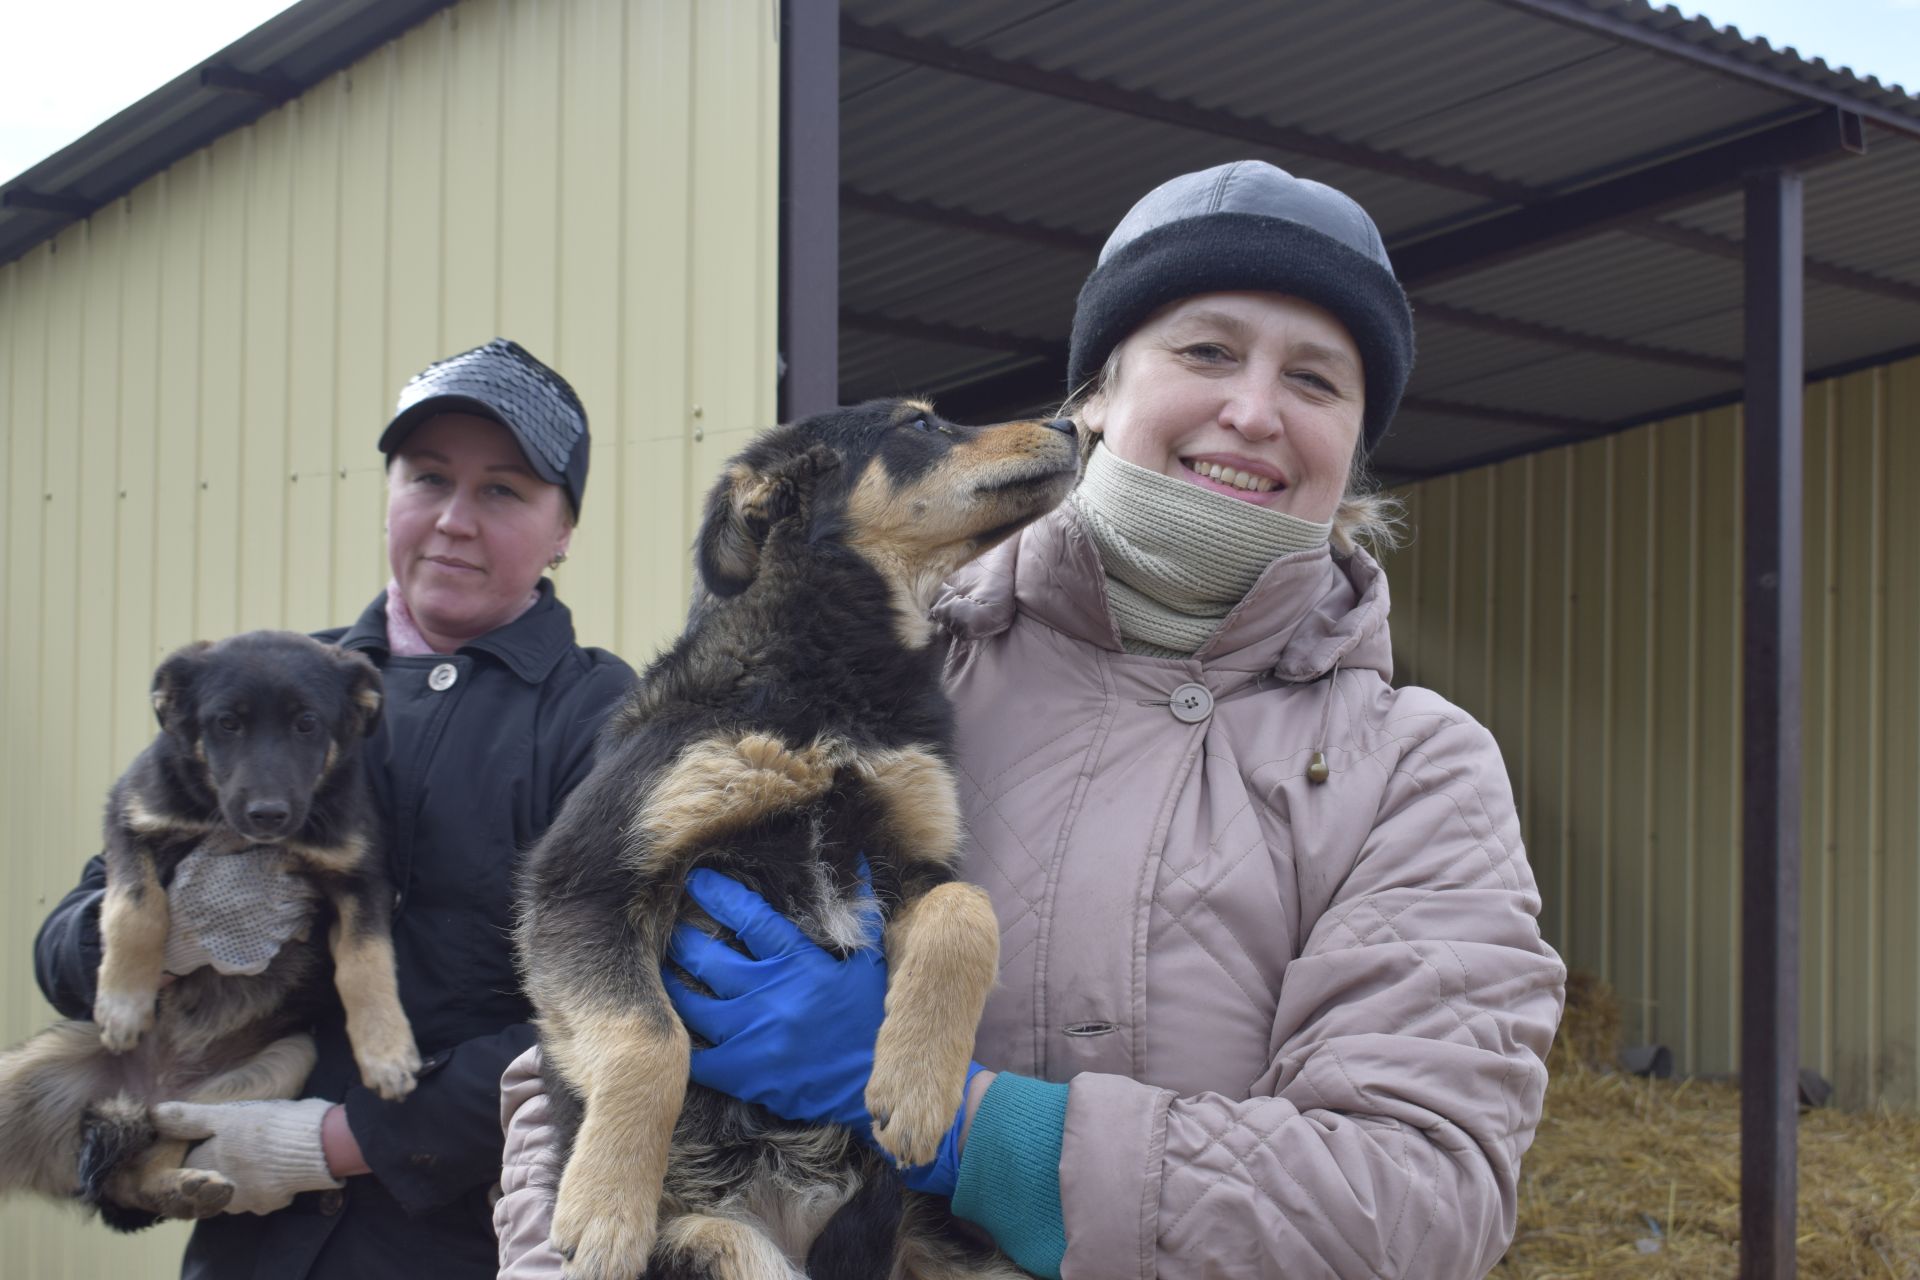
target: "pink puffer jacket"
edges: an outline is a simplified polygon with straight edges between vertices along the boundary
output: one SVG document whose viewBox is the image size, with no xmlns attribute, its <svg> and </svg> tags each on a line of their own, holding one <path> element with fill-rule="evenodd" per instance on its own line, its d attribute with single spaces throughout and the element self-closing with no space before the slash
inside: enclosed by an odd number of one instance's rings
<svg viewBox="0 0 1920 1280">
<path fill-rule="evenodd" d="M 1066 507 L 963 571 L 934 608 L 949 637 L 947 679 L 958 708 L 960 796 L 970 835 L 962 875 L 990 890 L 1003 926 L 1002 974 L 976 1039 L 982 1064 L 1071 1084 L 1061 1169 L 1068 1278 L 1483 1276 L 1513 1233 L 1518 1168 L 1541 1112 L 1545 1055 L 1560 1014 L 1565 969 L 1537 931 L 1538 895 L 1523 853 L 1507 775 L 1490 734 L 1428 690 L 1391 688 L 1386 579 L 1371 558 L 1304 551 L 1276 562 L 1194 659 L 1168 660 L 1125 654 L 1114 633 L 1097 554 Z M 534 1175 L 548 1143 L 530 1055 L 509 1068 L 502 1113 L 510 1122 L 498 1223 L 512 1275 L 558 1274 L 544 1239 L 551 1194 Z M 1316 750 L 1325 752 L 1326 782 L 1307 776 Z"/>
<path fill-rule="evenodd" d="M 971 839 L 961 873 L 990 890 L 1003 926 L 1002 973 L 976 1040 L 981 1063 L 1071 1084 L 1061 1169 L 1068 1278 L 1481 1276 L 1497 1262 L 1513 1232 L 1518 1168 L 1542 1110 L 1544 1058 L 1560 1014 L 1565 969 L 1537 930 L 1538 901 L 1501 755 L 1487 730 L 1428 690 L 1390 687 L 1387 581 L 1372 558 L 1303 551 L 1276 562 L 1192 660 L 1157 659 L 1123 653 L 1110 618 L 1097 553 L 1066 507 L 962 572 L 934 612 L 952 633 L 947 679 L 959 711 L 961 800 Z M 1308 776 L 1316 750 L 1325 751 L 1326 782 Z"/>
</svg>

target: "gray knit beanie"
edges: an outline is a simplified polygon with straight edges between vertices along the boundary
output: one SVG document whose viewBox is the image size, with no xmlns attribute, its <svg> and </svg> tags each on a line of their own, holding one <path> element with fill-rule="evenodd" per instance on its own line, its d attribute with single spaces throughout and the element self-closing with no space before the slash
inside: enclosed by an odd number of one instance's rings
<svg viewBox="0 0 1920 1280">
<path fill-rule="evenodd" d="M 1345 325 L 1361 354 L 1365 376 L 1364 444 L 1370 452 L 1393 418 L 1414 361 L 1413 317 L 1376 226 L 1360 205 L 1338 190 L 1260 161 L 1238 161 L 1171 179 L 1141 198 L 1115 228 L 1079 295 L 1071 337 L 1068 387 L 1076 392 L 1094 378 L 1114 348 L 1163 305 L 1204 293 L 1258 290 L 1290 294 L 1324 307 Z"/>
</svg>

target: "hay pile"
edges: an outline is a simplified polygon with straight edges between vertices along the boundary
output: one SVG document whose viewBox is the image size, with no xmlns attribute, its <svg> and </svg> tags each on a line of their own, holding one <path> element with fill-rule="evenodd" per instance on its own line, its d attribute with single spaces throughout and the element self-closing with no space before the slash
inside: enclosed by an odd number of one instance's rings
<svg viewBox="0 0 1920 1280">
<path fill-rule="evenodd" d="M 1570 1280 L 1575 1277 L 1711 1277 L 1737 1274 L 1739 1247 L 1739 1090 L 1734 1084 L 1693 1080 L 1657 1081 L 1612 1073 L 1620 1011 L 1610 991 L 1591 977 L 1576 974 L 1569 984 L 1568 1014 L 1550 1059 L 1550 1082 L 1542 1126 L 1524 1164 L 1515 1243 L 1493 1275 L 1504 1280 Z M 1920 1280 L 1920 1114 L 1884 1112 L 1857 1114 L 1824 1108 L 1803 1113 L 1800 1126 L 1798 1274 L 1806 1278 Z"/>
</svg>

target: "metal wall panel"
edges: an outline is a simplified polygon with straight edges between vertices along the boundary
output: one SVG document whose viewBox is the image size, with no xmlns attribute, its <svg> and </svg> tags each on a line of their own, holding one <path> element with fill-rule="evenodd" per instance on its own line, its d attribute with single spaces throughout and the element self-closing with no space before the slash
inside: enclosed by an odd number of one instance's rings
<svg viewBox="0 0 1920 1280">
<path fill-rule="evenodd" d="M 1627 1040 L 1670 1044 L 1685 1072 L 1725 1073 L 1737 1070 L 1740 412 L 1732 407 L 1432 481 L 1405 490 L 1416 538 L 1391 560 L 1397 679 L 1435 688 L 1489 725 L 1505 752 L 1543 902 L 1542 927 L 1571 965 L 1605 976 L 1624 1000 Z M 1920 359 L 1814 384 L 1806 394 L 1804 1061 L 1833 1080 L 1846 1106 L 1920 1104 L 1920 559 Z"/>
<path fill-rule="evenodd" d="M 39 923 L 97 845 L 100 808 L 109 783 L 153 733 L 145 691 L 158 658 L 182 642 L 263 626 L 311 629 L 351 620 L 385 581 L 383 472 L 374 441 L 403 379 L 432 359 L 506 333 L 562 370 L 580 391 L 594 426 L 594 474 L 573 556 L 556 578 L 584 639 L 643 664 L 679 625 L 690 585 L 687 550 L 699 499 L 726 454 L 774 415 L 778 59 L 774 7 L 755 0 L 465 0 L 273 113 L 192 155 L 0 272 L 0 681 L 6 857 L 0 876 L 0 1041 L 13 1042 L 51 1019 L 31 977 L 30 944 Z M 1 1274 L 54 1278 L 175 1275 L 182 1229 L 120 1237 L 38 1204 L 0 1206 Z"/>
</svg>

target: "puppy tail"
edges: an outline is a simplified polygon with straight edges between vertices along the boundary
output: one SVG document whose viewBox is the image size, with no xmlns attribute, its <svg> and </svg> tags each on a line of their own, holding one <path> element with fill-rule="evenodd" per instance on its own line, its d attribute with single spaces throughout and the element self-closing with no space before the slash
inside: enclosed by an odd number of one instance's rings
<svg viewBox="0 0 1920 1280">
<path fill-rule="evenodd" d="M 139 1231 L 162 1220 L 157 1215 L 117 1203 L 107 1193 L 114 1174 L 152 1146 L 157 1138 L 148 1107 L 125 1092 L 88 1107 L 81 1124 L 78 1164 L 81 1200 L 100 1211 L 102 1220 L 110 1227 L 123 1232 Z"/>
<path fill-rule="evenodd" d="M 91 1100 L 111 1087 L 103 1087 L 112 1069 L 99 1038 L 99 1029 L 89 1022 L 71 1021 L 57 1023 L 0 1055 L 0 1192 L 33 1191 L 48 1198 L 71 1203 L 80 1193 L 79 1161 L 83 1128 Z"/>
</svg>

